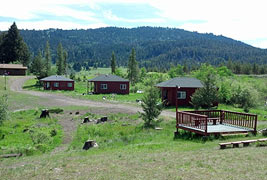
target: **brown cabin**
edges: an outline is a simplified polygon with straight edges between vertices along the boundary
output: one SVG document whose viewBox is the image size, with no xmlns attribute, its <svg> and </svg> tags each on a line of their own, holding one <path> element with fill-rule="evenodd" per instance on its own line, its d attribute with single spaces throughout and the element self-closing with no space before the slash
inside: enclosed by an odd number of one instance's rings
<svg viewBox="0 0 267 180">
<path fill-rule="evenodd" d="M 195 92 L 198 88 L 202 88 L 203 86 L 200 80 L 196 79 L 197 78 L 182 77 L 179 77 L 171 79 L 170 80 L 162 82 L 156 85 L 157 88 L 158 86 L 161 90 L 161 94 L 162 100 L 166 102 L 166 105 L 175 106 L 176 104 L 176 97 L 177 99 L 177 104 L 179 105 L 186 106 L 190 105 L 191 97 Z"/>
<path fill-rule="evenodd" d="M 0 75 L 4 75 L 19 76 L 25 76 L 26 74 L 27 67 L 25 67 L 21 64 L 0 64 Z"/>
<path fill-rule="evenodd" d="M 45 90 L 68 90 L 73 91 L 74 89 L 74 80 L 67 78 L 63 76 L 54 75 L 42 79 L 39 81 L 43 82 L 44 91 Z"/>
<path fill-rule="evenodd" d="M 129 94 L 129 80 L 125 79 L 115 75 L 100 75 L 92 79 L 88 80 L 88 91 L 91 91 L 92 93 L 99 94 L 106 94 L 110 93 L 121 94 Z"/>
</svg>

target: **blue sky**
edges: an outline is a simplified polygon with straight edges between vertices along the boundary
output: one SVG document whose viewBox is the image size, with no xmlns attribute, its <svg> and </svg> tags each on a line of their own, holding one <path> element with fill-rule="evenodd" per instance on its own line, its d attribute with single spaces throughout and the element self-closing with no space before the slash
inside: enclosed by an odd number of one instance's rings
<svg viewBox="0 0 267 180">
<path fill-rule="evenodd" d="M 124 27 L 153 26 L 181 28 L 186 30 L 204 33 L 213 33 L 217 35 L 223 35 L 252 45 L 256 47 L 267 48 L 267 25 L 266 21 L 267 13 L 266 9 L 267 5 L 267 1 L 263 0 L 184 0 L 38 0 L 6 0 L 1 2 L 0 11 L 0 30 L 7 30 L 15 20 L 19 29 L 46 29 L 50 28 L 73 29 L 83 29 L 104 27 L 111 26 Z"/>
</svg>

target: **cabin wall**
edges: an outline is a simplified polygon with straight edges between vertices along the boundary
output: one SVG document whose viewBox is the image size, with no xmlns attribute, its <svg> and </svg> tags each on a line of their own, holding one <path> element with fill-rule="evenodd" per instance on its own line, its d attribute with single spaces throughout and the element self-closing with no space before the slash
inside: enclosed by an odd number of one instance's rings
<svg viewBox="0 0 267 180">
<path fill-rule="evenodd" d="M 162 101 L 167 98 L 171 106 L 175 106 L 176 104 L 177 95 L 176 88 L 174 87 L 166 88 L 168 87 L 165 87 L 161 88 Z M 178 99 L 178 105 L 185 106 L 192 105 L 190 104 L 191 98 L 191 97 L 195 92 L 197 88 L 179 88 L 178 91 L 185 91 L 186 93 L 186 98 L 184 99 Z"/>
<path fill-rule="evenodd" d="M 74 81 L 43 81 L 43 84 L 44 90 L 70 90 L 70 91 L 74 90 Z M 59 83 L 59 87 L 55 87 L 55 85 L 54 87 L 55 83 Z M 72 83 L 72 87 L 68 87 L 68 83 Z M 50 86 L 48 87 L 47 88 L 47 83 L 50 83 Z"/>
<path fill-rule="evenodd" d="M 120 94 L 129 94 L 129 82 L 108 82 L 103 81 L 99 82 L 94 82 L 94 93 L 99 94 L 107 94 L 111 93 Z M 107 89 L 101 89 L 101 84 L 107 84 Z M 122 84 L 126 84 L 126 89 L 121 89 L 120 86 Z"/>
<path fill-rule="evenodd" d="M 5 75 L 3 74 L 8 73 L 9 76 L 25 76 L 26 74 L 26 70 L 24 69 L 0 69 L 0 75 Z"/>
</svg>

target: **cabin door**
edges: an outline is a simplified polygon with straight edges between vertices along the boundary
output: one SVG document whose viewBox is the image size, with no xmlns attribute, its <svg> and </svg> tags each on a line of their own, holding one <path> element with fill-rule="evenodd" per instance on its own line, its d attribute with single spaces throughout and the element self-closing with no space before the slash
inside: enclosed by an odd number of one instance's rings
<svg viewBox="0 0 267 180">
<path fill-rule="evenodd" d="M 47 82 L 46 85 L 46 89 L 50 89 L 50 82 Z"/>
<path fill-rule="evenodd" d="M 163 95 L 162 93 L 163 99 L 164 100 L 168 99 L 168 90 L 167 89 L 163 89 Z"/>
</svg>

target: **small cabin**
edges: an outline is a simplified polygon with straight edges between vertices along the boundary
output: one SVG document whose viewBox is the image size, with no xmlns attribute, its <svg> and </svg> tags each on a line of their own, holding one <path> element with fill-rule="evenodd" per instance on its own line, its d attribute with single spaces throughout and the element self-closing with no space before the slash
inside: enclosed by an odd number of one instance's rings
<svg viewBox="0 0 267 180">
<path fill-rule="evenodd" d="M 25 76 L 26 74 L 27 67 L 25 67 L 21 64 L 0 64 L 0 75 L 4 75 L 17 76 Z"/>
<path fill-rule="evenodd" d="M 73 91 L 74 89 L 74 80 L 67 78 L 63 76 L 54 75 L 42 79 L 39 81 L 43 82 L 44 91 L 45 90 L 68 90 Z"/>
<path fill-rule="evenodd" d="M 202 88 L 204 86 L 203 85 L 200 80 L 196 79 L 197 78 L 183 77 L 178 77 L 162 82 L 155 86 L 161 89 L 161 93 L 162 101 L 164 101 L 166 105 L 175 106 L 176 104 L 176 98 L 177 100 L 177 105 L 187 106 L 190 105 L 191 97 L 195 92 L 198 88 Z"/>
<path fill-rule="evenodd" d="M 129 94 L 129 88 L 130 90 L 129 84 L 129 80 L 125 79 L 115 75 L 100 75 L 92 79 L 88 80 L 88 93 L 89 91 L 95 94 L 106 94 L 110 93 L 119 94 Z"/>
</svg>

